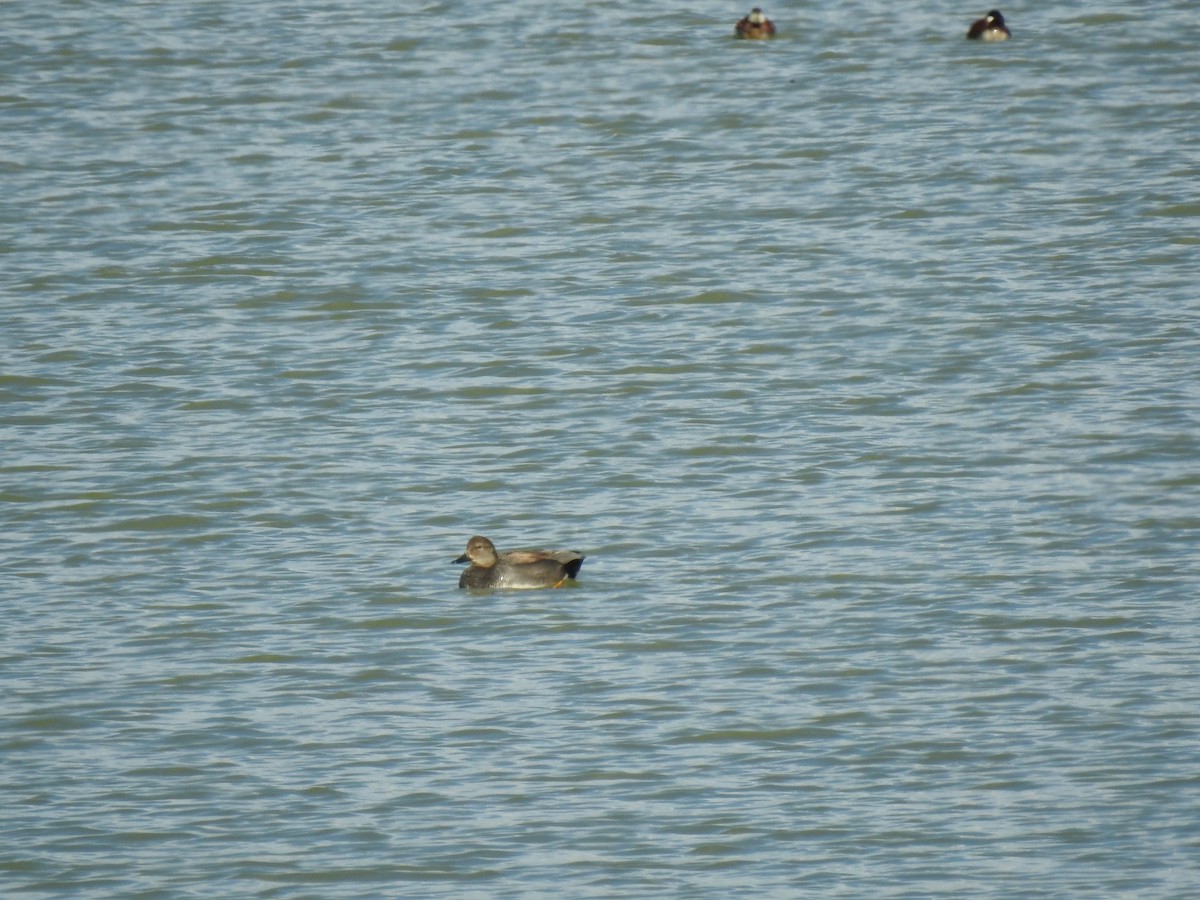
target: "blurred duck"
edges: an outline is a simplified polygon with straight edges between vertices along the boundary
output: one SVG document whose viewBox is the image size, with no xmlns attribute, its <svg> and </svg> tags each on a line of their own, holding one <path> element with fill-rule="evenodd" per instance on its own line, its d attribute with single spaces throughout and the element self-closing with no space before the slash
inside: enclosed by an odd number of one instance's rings
<svg viewBox="0 0 1200 900">
<path fill-rule="evenodd" d="M 484 536 L 472 536 L 468 542 L 466 552 L 453 562 L 471 564 L 461 575 L 458 584 L 459 588 L 474 589 L 531 589 L 561 586 L 566 580 L 575 578 L 585 558 L 583 554 L 570 551 L 519 550 L 498 554 L 492 542 Z"/>
<path fill-rule="evenodd" d="M 741 19 L 735 26 L 736 35 L 741 38 L 750 39 L 766 39 L 775 35 L 776 31 L 774 23 L 768 19 L 759 7 L 754 7 L 749 14 Z"/>
<path fill-rule="evenodd" d="M 1005 22 L 1003 15 L 999 10 L 991 10 L 985 17 L 973 22 L 967 34 L 968 39 L 987 41 L 998 41 L 1005 40 L 1011 37 L 1011 33 Z"/>
</svg>

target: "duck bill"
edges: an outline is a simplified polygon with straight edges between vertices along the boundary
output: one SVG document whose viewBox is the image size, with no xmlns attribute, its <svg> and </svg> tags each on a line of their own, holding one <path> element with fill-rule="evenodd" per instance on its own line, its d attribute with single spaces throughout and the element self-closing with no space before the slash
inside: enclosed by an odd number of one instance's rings
<svg viewBox="0 0 1200 900">
<path fill-rule="evenodd" d="M 464 552 L 464 554 L 457 558 L 453 560 L 453 563 L 458 564 L 464 564 L 469 562 L 468 556 Z"/>
</svg>

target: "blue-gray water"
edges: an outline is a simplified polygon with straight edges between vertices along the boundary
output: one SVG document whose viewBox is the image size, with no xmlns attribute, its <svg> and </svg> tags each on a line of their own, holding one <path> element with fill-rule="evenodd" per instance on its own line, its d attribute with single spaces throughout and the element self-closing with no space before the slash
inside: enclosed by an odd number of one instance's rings
<svg viewBox="0 0 1200 900">
<path fill-rule="evenodd" d="M 4 896 L 288 897 L 440 896 L 1191 897 L 1200 892 L 1200 122 L 1200 21 L 1193 2 L 1003 5 L 1015 39 L 983 46 L 962 37 L 989 4 L 774 4 L 779 40 L 744 44 L 728 37 L 750 4 L 536 3 L 531 0 L 406 4 L 56 1 L 0 4 L 0 882 Z M 506 548 L 549 545 L 588 553 L 578 584 L 564 590 L 486 595 L 457 592 L 455 558 L 475 532 Z"/>
</svg>

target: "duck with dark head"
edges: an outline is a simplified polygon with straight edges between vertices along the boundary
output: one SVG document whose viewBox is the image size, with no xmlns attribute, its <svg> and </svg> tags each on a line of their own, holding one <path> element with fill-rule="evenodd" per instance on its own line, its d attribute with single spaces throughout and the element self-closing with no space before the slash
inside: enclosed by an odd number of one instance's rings
<svg viewBox="0 0 1200 900">
<path fill-rule="evenodd" d="M 766 17 L 760 7 L 754 7 L 749 14 L 735 24 L 735 36 L 746 39 L 767 39 L 774 36 L 776 32 L 776 28 L 773 22 Z"/>
<path fill-rule="evenodd" d="M 998 41 L 1005 40 L 1011 37 L 1011 33 L 1005 22 L 1003 15 L 999 10 L 992 10 L 983 17 L 972 24 L 967 34 L 967 39 L 986 41 Z"/>
</svg>

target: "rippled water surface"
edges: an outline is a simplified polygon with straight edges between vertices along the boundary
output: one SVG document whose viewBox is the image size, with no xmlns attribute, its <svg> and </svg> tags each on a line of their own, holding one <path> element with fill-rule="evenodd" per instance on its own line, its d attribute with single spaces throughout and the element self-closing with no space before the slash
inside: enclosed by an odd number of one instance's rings
<svg viewBox="0 0 1200 900">
<path fill-rule="evenodd" d="M 767 44 L 729 38 L 742 6 L 651 7 L 626 0 L 549 6 L 524 0 L 420 4 L 62 2 L 0 5 L 0 753 L 0 892 L 11 895 L 254 897 L 501 896 L 1193 897 L 1200 893 L 1200 200 L 1200 21 L 1190 0 L 1099 8 L 1082 2 L 1004 7 L 1015 39 L 986 46 L 962 38 L 985 5 L 902 8 L 874 0 L 766 7 L 782 34 Z M 578 583 L 556 592 L 460 593 L 452 560 L 476 532 L 505 548 L 552 545 L 588 554 Z"/>
</svg>

